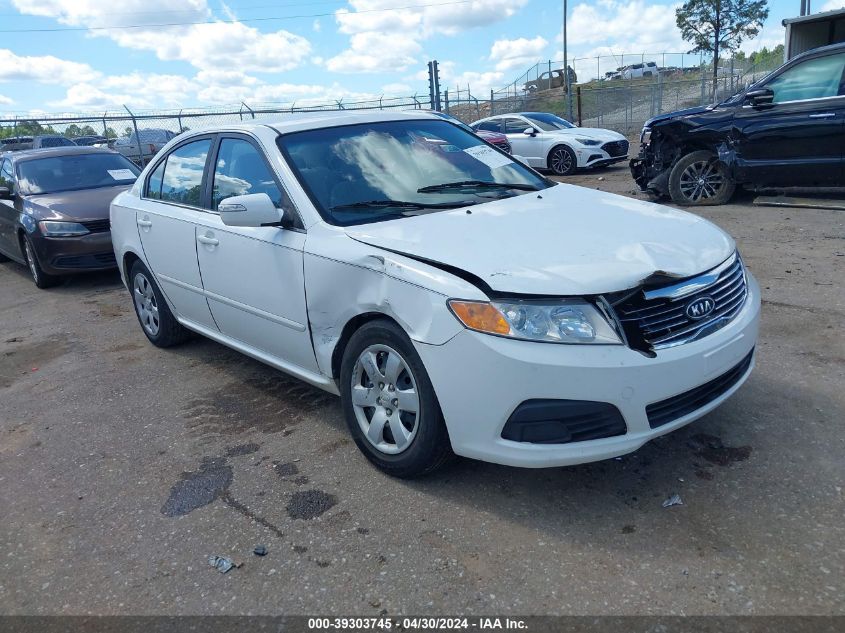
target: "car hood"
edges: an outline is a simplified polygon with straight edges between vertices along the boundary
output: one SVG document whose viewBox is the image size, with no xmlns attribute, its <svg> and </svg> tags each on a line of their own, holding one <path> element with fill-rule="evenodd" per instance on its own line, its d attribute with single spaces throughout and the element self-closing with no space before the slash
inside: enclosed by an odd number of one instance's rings
<svg viewBox="0 0 845 633">
<path fill-rule="evenodd" d="M 43 194 L 30 195 L 26 197 L 26 201 L 30 207 L 36 208 L 40 211 L 41 219 L 55 218 L 60 219 L 87 220 L 108 219 L 110 202 L 120 193 L 130 188 L 132 185 L 122 185 L 90 189 Z"/>
<path fill-rule="evenodd" d="M 545 132 L 549 134 L 570 137 L 582 137 L 593 140 L 608 141 L 615 141 L 625 139 L 625 136 L 617 132 L 610 130 L 598 128 L 587 128 L 578 127 L 574 128 Z"/>
<path fill-rule="evenodd" d="M 571 185 L 559 184 L 536 194 L 530 193 L 471 207 L 346 228 L 347 235 L 361 242 L 421 260 L 461 270 L 481 280 L 495 292 L 554 296 L 599 294 L 632 288 L 651 277 L 686 278 L 710 269 L 728 258 L 735 248 L 732 238 L 712 223 L 695 215 L 659 205 Z"/>
<path fill-rule="evenodd" d="M 686 116 L 704 113 L 712 110 L 716 107 L 713 105 L 708 105 L 706 106 L 698 106 L 686 109 L 671 112 L 656 116 L 648 120 L 644 123 L 644 127 L 651 127 L 656 123 L 672 119 L 680 118 Z"/>
</svg>

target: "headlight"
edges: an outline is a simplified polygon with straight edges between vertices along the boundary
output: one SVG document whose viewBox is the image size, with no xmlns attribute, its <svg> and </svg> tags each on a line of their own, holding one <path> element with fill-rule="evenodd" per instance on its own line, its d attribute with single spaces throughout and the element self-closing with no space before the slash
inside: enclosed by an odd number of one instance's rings
<svg viewBox="0 0 845 633">
<path fill-rule="evenodd" d="M 597 146 L 599 145 L 603 142 L 601 141 L 589 139 L 576 138 L 575 140 L 579 143 L 586 146 Z"/>
<path fill-rule="evenodd" d="M 81 224 L 72 222 L 54 221 L 40 221 L 39 225 L 43 234 L 49 237 L 68 237 L 85 235 L 89 233 L 88 229 Z"/>
<path fill-rule="evenodd" d="M 640 140 L 640 144 L 646 144 L 650 141 L 651 133 L 651 128 L 644 127 L 641 133 Z"/>
<path fill-rule="evenodd" d="M 552 303 L 524 302 L 486 302 L 451 300 L 447 303 L 454 314 L 467 328 L 477 331 L 516 339 L 545 342 L 573 344 L 622 344 L 620 337 L 597 308 L 585 300 L 567 299 Z"/>
</svg>

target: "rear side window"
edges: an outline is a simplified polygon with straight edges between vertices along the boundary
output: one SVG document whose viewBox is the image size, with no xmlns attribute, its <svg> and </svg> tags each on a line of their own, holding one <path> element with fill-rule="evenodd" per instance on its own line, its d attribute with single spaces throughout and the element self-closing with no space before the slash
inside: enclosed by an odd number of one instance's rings
<svg viewBox="0 0 845 633">
<path fill-rule="evenodd" d="M 0 187 L 5 187 L 13 191 L 14 191 L 14 179 L 11 170 L 11 164 L 9 160 L 0 161 Z"/>
<path fill-rule="evenodd" d="M 489 121 L 483 122 L 473 127 L 478 130 L 488 131 L 495 132 L 500 132 L 501 128 L 500 123 L 497 119 L 496 121 Z"/>
<path fill-rule="evenodd" d="M 278 208 L 285 208 L 283 196 L 261 154 L 253 145 L 245 140 L 226 138 L 221 141 L 215 168 L 212 197 L 212 209 L 216 210 L 223 199 L 234 196 L 262 193 L 266 193 Z"/>
<path fill-rule="evenodd" d="M 211 143 L 211 139 L 203 139 L 180 146 L 168 155 L 164 168 L 162 179 L 160 199 L 164 201 L 168 201 L 197 207 L 201 207 L 202 195 L 202 186 L 204 167 Z"/>
<path fill-rule="evenodd" d="M 774 103 L 832 97 L 842 94 L 843 74 L 845 67 L 845 53 L 813 59 L 797 64 L 782 73 L 768 83 L 767 87 L 774 91 Z"/>
</svg>

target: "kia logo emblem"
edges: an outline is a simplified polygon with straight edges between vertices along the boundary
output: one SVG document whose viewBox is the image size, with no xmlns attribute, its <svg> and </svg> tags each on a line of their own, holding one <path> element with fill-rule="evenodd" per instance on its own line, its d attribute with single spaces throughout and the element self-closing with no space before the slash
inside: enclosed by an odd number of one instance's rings
<svg viewBox="0 0 845 633">
<path fill-rule="evenodd" d="M 707 316 L 713 312 L 716 306 L 715 300 L 709 296 L 704 296 L 696 299 L 688 304 L 685 311 L 688 318 L 695 320 L 701 319 Z"/>
</svg>

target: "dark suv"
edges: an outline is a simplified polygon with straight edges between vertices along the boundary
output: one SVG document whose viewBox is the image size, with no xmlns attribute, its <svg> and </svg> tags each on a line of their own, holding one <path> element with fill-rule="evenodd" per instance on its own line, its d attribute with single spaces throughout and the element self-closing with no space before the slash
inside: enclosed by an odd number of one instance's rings
<svg viewBox="0 0 845 633">
<path fill-rule="evenodd" d="M 738 184 L 750 189 L 805 189 L 845 187 L 845 43 L 812 50 L 793 59 L 744 91 L 717 105 L 689 109 L 658 116 L 646 122 L 642 132 L 640 155 L 630 162 L 632 175 L 641 189 L 660 196 L 669 195 L 675 203 L 683 205 L 713 205 L 727 202 Z"/>
</svg>

